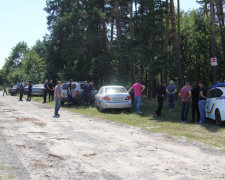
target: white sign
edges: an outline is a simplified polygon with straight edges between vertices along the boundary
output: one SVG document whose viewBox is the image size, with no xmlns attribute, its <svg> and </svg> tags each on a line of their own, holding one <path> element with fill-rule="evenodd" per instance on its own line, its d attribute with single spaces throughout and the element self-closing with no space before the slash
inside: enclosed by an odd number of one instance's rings
<svg viewBox="0 0 225 180">
<path fill-rule="evenodd" d="M 211 66 L 217 66 L 218 65 L 217 58 L 215 57 L 213 58 L 211 58 Z"/>
</svg>

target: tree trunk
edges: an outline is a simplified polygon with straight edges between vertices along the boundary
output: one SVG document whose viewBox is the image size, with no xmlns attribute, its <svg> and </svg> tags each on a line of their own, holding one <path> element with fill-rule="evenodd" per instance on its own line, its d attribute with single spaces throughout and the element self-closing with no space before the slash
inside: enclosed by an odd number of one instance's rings
<svg viewBox="0 0 225 180">
<path fill-rule="evenodd" d="M 169 42 L 169 5 L 168 0 L 166 0 L 166 18 L 165 16 L 166 20 L 165 33 L 165 40 L 164 51 L 165 53 L 168 52 Z M 164 72 L 164 82 L 166 82 L 167 84 L 168 78 L 168 64 L 169 66 L 168 61 L 166 67 L 166 68 Z"/>
<path fill-rule="evenodd" d="M 214 4 L 214 0 L 210 0 L 210 13 L 211 19 L 210 23 L 211 27 L 211 56 L 214 57 L 216 56 L 215 51 L 215 17 Z M 213 83 L 216 83 L 216 67 L 212 67 L 213 73 Z"/>
<path fill-rule="evenodd" d="M 178 83 L 180 89 L 184 84 L 183 74 L 181 64 L 180 57 L 179 46 L 177 36 L 176 28 L 175 13 L 174 4 L 173 0 L 170 0 L 170 4 L 171 18 L 172 27 L 173 35 L 173 42 L 174 50 L 176 61 L 176 66 L 178 78 Z"/>
<path fill-rule="evenodd" d="M 208 16 L 208 10 L 207 1 L 209 0 L 204 0 L 204 11 L 207 16 Z"/>
<path fill-rule="evenodd" d="M 120 19 L 119 4 L 118 0 L 115 0 L 115 12 L 116 22 L 117 38 L 118 44 L 119 60 L 119 73 L 120 81 L 123 85 L 125 82 L 125 67 L 122 55 L 122 51 L 121 42 L 122 37 L 121 30 Z"/>
<path fill-rule="evenodd" d="M 225 29 L 223 28 L 224 26 L 224 17 L 223 8 L 223 4 L 222 0 L 216 0 L 215 5 L 216 3 L 217 11 L 217 16 L 219 21 L 220 31 L 222 41 L 223 51 L 223 55 L 224 59 L 223 59 L 225 62 Z"/>
<path fill-rule="evenodd" d="M 130 38 L 133 39 L 133 26 L 132 22 L 133 14 L 133 0 L 130 0 Z"/>
<path fill-rule="evenodd" d="M 111 29 L 111 41 L 113 41 L 114 37 L 114 15 L 112 15 Z"/>
</svg>

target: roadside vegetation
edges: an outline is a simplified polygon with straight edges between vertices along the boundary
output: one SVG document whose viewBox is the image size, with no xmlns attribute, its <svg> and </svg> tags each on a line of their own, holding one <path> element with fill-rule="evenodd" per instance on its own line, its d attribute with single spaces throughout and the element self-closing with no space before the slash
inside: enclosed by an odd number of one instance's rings
<svg viewBox="0 0 225 180">
<path fill-rule="evenodd" d="M 71 107 L 66 105 L 62 106 L 65 109 L 76 113 L 85 115 L 91 117 L 108 120 L 114 122 L 140 127 L 141 128 L 152 133 L 162 133 L 170 137 L 167 138 L 175 137 L 185 139 L 192 142 L 199 142 L 208 145 L 213 146 L 225 151 L 225 127 L 221 127 L 217 126 L 213 120 L 209 120 L 203 125 L 198 125 L 195 123 L 182 123 L 180 120 L 180 114 L 181 110 L 179 101 L 176 102 L 176 107 L 173 112 L 169 112 L 168 109 L 167 102 L 164 103 L 164 109 L 163 107 L 162 117 L 157 117 L 154 112 L 155 112 L 157 105 L 156 101 L 150 101 L 146 98 L 143 102 L 143 105 L 141 109 L 143 114 L 141 115 L 137 115 L 134 108 L 131 113 L 123 111 L 119 111 L 111 110 L 104 113 L 99 112 L 94 105 L 86 108 L 81 105 L 75 105 Z M 40 97 L 34 97 L 33 100 L 40 102 L 44 100 Z M 189 116 L 189 122 L 191 119 L 191 110 Z M 53 106 L 54 102 L 47 103 Z"/>
</svg>

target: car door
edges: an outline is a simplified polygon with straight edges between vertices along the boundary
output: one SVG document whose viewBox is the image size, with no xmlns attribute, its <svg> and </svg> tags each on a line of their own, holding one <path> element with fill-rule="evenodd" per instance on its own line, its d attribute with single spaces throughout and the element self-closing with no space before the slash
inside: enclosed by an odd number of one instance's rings
<svg viewBox="0 0 225 180">
<path fill-rule="evenodd" d="M 217 98 L 217 89 L 214 89 L 210 91 L 208 97 L 206 105 L 206 109 L 207 117 L 209 118 L 213 118 L 214 114 L 213 114 L 215 106 L 215 105 Z"/>
<path fill-rule="evenodd" d="M 100 98 L 103 92 L 103 88 L 100 88 L 100 90 L 98 92 L 95 96 L 95 103 L 98 107 L 99 106 Z"/>
</svg>

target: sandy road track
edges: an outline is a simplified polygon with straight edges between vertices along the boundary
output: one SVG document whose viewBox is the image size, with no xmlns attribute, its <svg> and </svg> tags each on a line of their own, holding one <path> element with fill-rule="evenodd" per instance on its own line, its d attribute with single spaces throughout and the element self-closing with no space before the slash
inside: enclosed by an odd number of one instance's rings
<svg viewBox="0 0 225 180">
<path fill-rule="evenodd" d="M 87 117 L 63 110 L 59 119 L 53 119 L 53 107 L 35 102 L 19 102 L 17 97 L 4 97 L 0 96 L 0 164 L 11 168 L 4 168 L 0 169 L 0 176 L 7 178 L 4 174 L 13 174 L 14 178 L 23 180 L 28 179 L 40 180 L 45 179 L 105 179 L 114 180 L 127 179 L 131 180 L 146 179 L 214 179 L 225 179 L 225 153 L 207 147 L 196 145 L 180 140 L 179 141 L 167 136 L 159 134 L 150 134 L 136 128 Z"/>
</svg>

